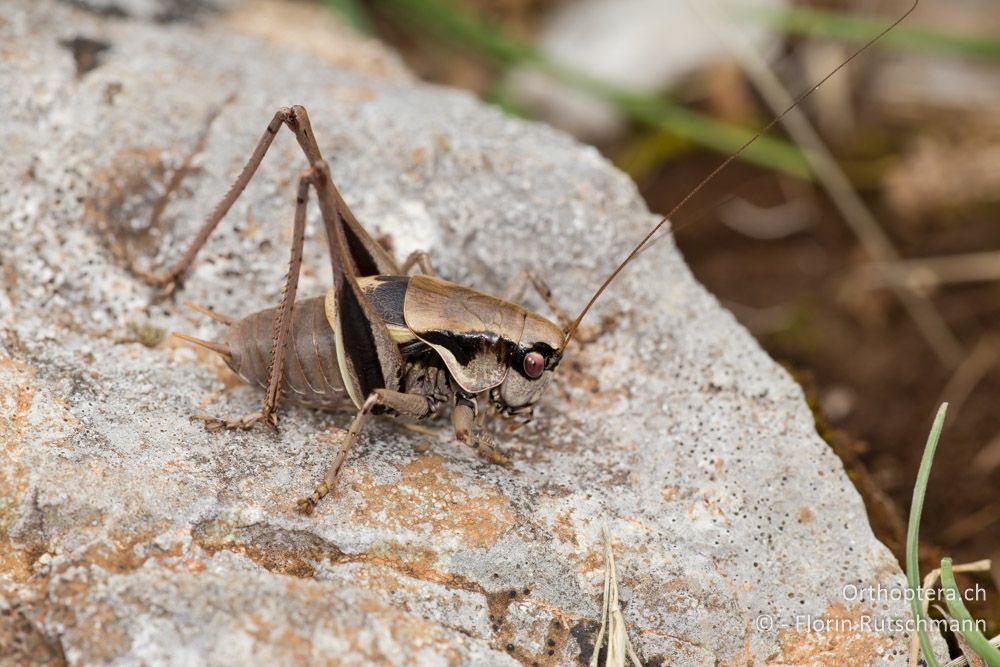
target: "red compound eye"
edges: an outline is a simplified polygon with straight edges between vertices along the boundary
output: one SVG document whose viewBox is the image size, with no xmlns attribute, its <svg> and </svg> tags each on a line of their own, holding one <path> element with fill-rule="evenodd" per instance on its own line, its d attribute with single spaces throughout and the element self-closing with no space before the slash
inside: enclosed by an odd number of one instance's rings
<svg viewBox="0 0 1000 667">
<path fill-rule="evenodd" d="M 524 372 L 529 378 L 534 379 L 539 378 L 544 370 L 545 362 L 544 358 L 539 352 L 530 352 L 525 355 L 523 363 Z"/>
</svg>

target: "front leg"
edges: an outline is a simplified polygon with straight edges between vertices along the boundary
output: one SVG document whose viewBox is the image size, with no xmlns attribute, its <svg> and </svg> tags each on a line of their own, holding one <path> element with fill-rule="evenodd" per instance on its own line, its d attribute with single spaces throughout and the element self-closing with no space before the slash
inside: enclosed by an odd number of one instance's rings
<svg viewBox="0 0 1000 667">
<path fill-rule="evenodd" d="M 322 482 L 310 496 L 297 501 L 297 511 L 306 514 L 311 514 L 319 501 L 333 489 L 342 467 L 350 450 L 359 438 L 361 432 L 376 407 L 384 407 L 400 415 L 420 419 L 427 417 L 434 413 L 437 403 L 432 397 L 416 394 L 411 394 L 385 389 L 376 389 L 367 398 L 351 424 L 336 456 Z"/>
<path fill-rule="evenodd" d="M 455 403 L 452 413 L 452 422 L 456 439 L 474 449 L 483 457 L 492 463 L 502 465 L 509 462 L 509 457 L 495 447 L 493 440 L 489 433 L 482 429 L 482 421 L 476 419 L 477 413 L 476 397 L 462 392 L 457 392 L 455 396 Z"/>
</svg>

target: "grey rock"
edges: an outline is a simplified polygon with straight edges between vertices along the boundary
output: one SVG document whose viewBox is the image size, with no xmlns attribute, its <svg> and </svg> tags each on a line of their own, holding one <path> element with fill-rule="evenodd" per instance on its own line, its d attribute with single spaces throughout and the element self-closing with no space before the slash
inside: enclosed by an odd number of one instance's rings
<svg viewBox="0 0 1000 667">
<path fill-rule="evenodd" d="M 596 153 L 549 128 L 504 117 L 467 94 L 416 83 L 391 53 L 334 26 L 326 30 L 317 15 L 289 26 L 274 5 L 247 5 L 196 25 L 111 17 L 48 0 L 0 4 L 0 142 L 5 148 L 0 167 L 0 555 L 0 657 L 16 662 L 68 661 L 74 664 L 515 664 L 573 664 L 588 659 L 600 612 L 602 525 L 613 534 L 626 622 L 647 664 L 903 664 L 907 636 L 900 630 L 819 633 L 793 626 L 798 615 L 824 619 L 906 619 L 906 603 L 845 599 L 844 584 L 902 590 L 903 578 L 890 553 L 871 534 L 861 502 L 836 458 L 817 435 L 800 389 L 692 277 L 669 239 L 643 254 L 599 303 L 589 322 L 605 324 L 591 343 L 573 346 L 532 425 L 501 440 L 517 454 L 510 467 L 491 466 L 451 440 L 447 424 L 431 424 L 440 437 L 417 434 L 387 420 L 374 421 L 349 459 L 337 489 L 310 518 L 294 513 L 294 504 L 323 474 L 348 416 L 283 407 L 279 431 L 207 433 L 190 415 L 243 413 L 256 409 L 261 392 L 239 384 L 220 362 L 156 331 L 216 337 L 220 328 L 172 301 L 150 306 L 154 291 L 124 268 L 128 254 L 159 268 L 177 256 L 238 170 L 278 105 L 304 103 L 347 202 L 373 232 L 390 236 L 397 256 L 424 247 L 446 277 L 496 294 L 521 269 L 541 270 L 568 311 L 578 307 L 654 219 L 631 182 Z M 305 165 L 290 135 L 282 133 L 256 177 L 191 272 L 181 297 L 239 316 L 278 302 L 285 269 L 296 173 Z M 330 280 L 321 229 L 312 210 L 301 294 L 321 294 Z M 81 73 L 64 41 L 81 36 L 107 43 L 95 67 Z"/>
</svg>

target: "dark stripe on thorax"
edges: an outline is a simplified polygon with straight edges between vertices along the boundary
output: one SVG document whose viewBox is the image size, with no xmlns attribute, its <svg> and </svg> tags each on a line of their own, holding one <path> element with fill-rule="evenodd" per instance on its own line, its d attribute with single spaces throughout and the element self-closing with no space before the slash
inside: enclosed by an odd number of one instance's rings
<svg viewBox="0 0 1000 667">
<path fill-rule="evenodd" d="M 450 352 L 461 365 L 465 366 L 482 351 L 489 350 L 495 351 L 498 363 L 505 363 L 511 351 L 517 348 L 515 343 L 509 339 L 492 332 L 465 332 L 459 333 L 439 330 L 418 333 L 420 338 L 433 345 L 442 347 Z"/>
</svg>

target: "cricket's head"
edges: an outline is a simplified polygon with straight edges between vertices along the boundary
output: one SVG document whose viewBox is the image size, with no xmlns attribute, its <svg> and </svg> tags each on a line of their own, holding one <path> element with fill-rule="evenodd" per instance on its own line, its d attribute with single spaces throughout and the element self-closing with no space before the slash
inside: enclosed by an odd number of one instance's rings
<svg viewBox="0 0 1000 667">
<path fill-rule="evenodd" d="M 564 344 L 564 332 L 558 325 L 520 306 L 463 286 L 425 275 L 417 275 L 407 278 L 403 307 L 403 317 L 409 334 L 424 342 L 438 354 L 452 379 L 465 394 L 476 396 L 486 395 L 491 413 L 510 418 L 515 416 L 527 422 L 532 408 L 544 392 L 561 357 L 560 349 Z"/>
<path fill-rule="evenodd" d="M 525 421 L 530 420 L 534 404 L 540 399 L 549 383 L 561 358 L 560 349 L 563 345 L 564 334 L 559 326 L 536 314 L 528 312 L 526 316 L 519 344 L 508 355 L 508 369 L 504 380 L 490 390 L 490 406 L 495 413 L 508 418 L 517 416 Z"/>
</svg>

